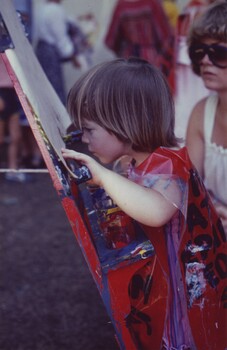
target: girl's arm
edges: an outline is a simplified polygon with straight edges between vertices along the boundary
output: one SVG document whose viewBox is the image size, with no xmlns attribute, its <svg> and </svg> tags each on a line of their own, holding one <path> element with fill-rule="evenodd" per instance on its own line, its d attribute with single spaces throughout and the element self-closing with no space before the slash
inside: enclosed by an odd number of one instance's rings
<svg viewBox="0 0 227 350">
<path fill-rule="evenodd" d="M 204 100 L 199 101 L 194 108 L 191 113 L 187 129 L 186 138 L 186 146 L 187 146 L 190 158 L 193 163 L 201 176 L 204 177 L 204 135 L 203 128 L 204 118 L 205 98 Z"/>
<path fill-rule="evenodd" d="M 143 187 L 114 172 L 111 170 L 105 168 L 92 158 L 86 155 L 70 150 L 63 149 L 62 152 L 64 158 L 69 159 L 75 159 L 88 167 L 92 175 L 92 181 L 105 190 L 116 204 L 127 214 L 139 222 L 148 226 L 159 227 L 167 223 L 178 209 L 159 193 L 152 189 Z M 178 195 L 180 201 L 180 194 L 179 195 L 176 190 L 176 203 Z"/>
</svg>

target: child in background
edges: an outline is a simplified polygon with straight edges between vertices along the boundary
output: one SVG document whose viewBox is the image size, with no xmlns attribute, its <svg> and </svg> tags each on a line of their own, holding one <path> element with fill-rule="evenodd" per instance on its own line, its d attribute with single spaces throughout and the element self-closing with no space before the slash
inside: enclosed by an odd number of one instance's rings
<svg viewBox="0 0 227 350">
<path fill-rule="evenodd" d="M 74 159 L 86 165 L 92 174 L 92 182 L 104 189 L 116 204 L 127 214 L 141 225 L 155 249 L 155 255 L 149 260 L 145 259 L 143 267 L 132 276 L 129 288 L 130 313 L 124 317 L 137 349 L 220 350 L 226 348 L 225 326 L 226 310 L 223 297 L 226 286 L 226 270 L 222 264 L 224 260 L 224 247 L 226 240 L 221 222 L 216 213 L 203 184 L 188 156 L 186 148 L 179 149 L 177 140 L 174 134 L 174 111 L 172 97 L 167 83 L 161 72 L 144 60 L 137 58 L 118 59 L 95 66 L 77 81 L 70 92 L 68 100 L 69 111 L 73 118 L 76 126 L 83 131 L 82 141 L 88 144 L 89 151 L 105 165 L 114 162 L 124 155 L 131 160 L 128 165 L 126 177 L 116 173 L 100 164 L 90 156 L 63 148 L 62 153 L 65 159 Z"/>
<path fill-rule="evenodd" d="M 189 37 L 189 53 L 192 64 L 193 71 L 202 78 L 206 88 L 214 92 L 208 97 L 204 98 L 197 103 L 192 112 L 189 120 L 186 143 L 188 148 L 190 157 L 201 175 L 207 188 L 211 194 L 217 211 L 221 218 L 227 234 L 227 132 L 227 2 L 219 1 L 209 7 L 202 17 L 197 20 L 191 30 Z"/>
</svg>

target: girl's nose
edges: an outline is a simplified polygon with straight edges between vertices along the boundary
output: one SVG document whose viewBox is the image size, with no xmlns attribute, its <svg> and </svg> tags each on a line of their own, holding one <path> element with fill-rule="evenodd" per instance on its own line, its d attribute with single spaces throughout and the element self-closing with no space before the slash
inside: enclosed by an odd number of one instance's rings
<svg viewBox="0 0 227 350">
<path fill-rule="evenodd" d="M 89 142 L 89 140 L 87 136 L 86 137 L 86 132 L 83 132 L 81 140 L 83 141 L 81 142 L 88 144 Z"/>
</svg>

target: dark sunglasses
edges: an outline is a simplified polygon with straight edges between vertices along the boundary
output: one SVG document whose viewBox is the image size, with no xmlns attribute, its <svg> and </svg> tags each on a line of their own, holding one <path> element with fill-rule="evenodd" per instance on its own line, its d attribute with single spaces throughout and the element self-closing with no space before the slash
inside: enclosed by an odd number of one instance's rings
<svg viewBox="0 0 227 350">
<path fill-rule="evenodd" d="M 192 45 L 189 49 L 189 56 L 193 64 L 200 65 L 202 60 L 206 54 L 208 55 L 209 59 L 212 63 L 214 65 L 220 68 L 227 68 L 227 47 L 216 44 L 207 45 L 205 44 L 200 44 L 196 45 Z"/>
</svg>

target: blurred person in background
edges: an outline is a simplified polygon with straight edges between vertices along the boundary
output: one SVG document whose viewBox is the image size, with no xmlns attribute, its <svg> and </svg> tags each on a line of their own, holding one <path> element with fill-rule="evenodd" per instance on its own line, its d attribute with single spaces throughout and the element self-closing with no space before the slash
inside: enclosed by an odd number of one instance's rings
<svg viewBox="0 0 227 350">
<path fill-rule="evenodd" d="M 205 13 L 194 23 L 189 38 L 189 53 L 194 72 L 201 77 L 206 88 L 214 92 L 213 94 L 200 100 L 195 106 L 191 114 L 188 125 L 186 143 L 191 159 L 202 177 L 206 186 L 210 193 L 217 211 L 222 220 L 225 231 L 227 234 L 227 129 L 227 1 L 217 1 L 207 9 Z"/>
<path fill-rule="evenodd" d="M 9 139 L 6 152 L 7 154 L 7 168 L 12 170 L 11 172 L 6 172 L 5 176 L 6 180 L 18 182 L 23 182 L 27 181 L 27 176 L 23 173 L 17 173 L 12 171 L 18 169 L 20 151 L 21 135 L 21 129 L 19 121 L 20 111 L 21 106 L 16 93 L 5 66 L 3 59 L 0 54 L 0 136 L 1 158 L 3 157 L 4 149 L 4 144 L 6 140 L 7 135 Z"/>
<path fill-rule="evenodd" d="M 176 117 L 176 123 L 175 132 L 178 137 L 182 137 L 185 143 L 186 132 L 189 116 L 193 107 L 199 100 L 209 94 L 209 90 L 204 85 L 201 78 L 194 73 L 191 68 L 191 62 L 188 53 L 187 38 L 190 28 L 198 16 L 203 13 L 212 1 L 210 0 L 189 0 L 179 15 L 176 28 L 176 73 L 175 77 L 176 85 L 175 95 Z"/>
<path fill-rule="evenodd" d="M 19 122 L 21 127 L 22 139 L 21 137 L 20 158 L 20 167 L 24 168 L 33 169 L 43 168 L 45 167 L 45 163 L 44 161 L 36 140 L 33 134 L 32 130 L 25 114 L 22 108 L 20 110 L 20 115 Z"/>
<path fill-rule="evenodd" d="M 66 96 L 62 66 L 63 62 L 71 61 L 76 68 L 80 68 L 80 64 L 77 58 L 74 45 L 69 33 L 69 25 L 72 21 L 66 13 L 61 3 L 63 0 L 48 0 L 39 8 L 39 16 L 37 19 L 37 37 L 36 54 L 45 73 L 46 73 L 47 77 L 54 88 L 60 99 L 65 105 L 66 101 Z"/>
<path fill-rule="evenodd" d="M 118 0 L 114 9 L 104 42 L 109 49 L 114 52 L 117 57 L 127 58 L 132 56 L 144 59 L 153 64 L 161 70 L 167 78 L 173 90 L 174 82 L 174 76 L 173 72 L 174 66 L 174 31 L 159 0 Z"/>
<path fill-rule="evenodd" d="M 179 13 L 179 8 L 177 4 L 176 5 L 176 0 L 163 0 L 162 4 L 165 12 L 168 18 L 170 23 L 175 30 L 177 24 Z"/>
</svg>

